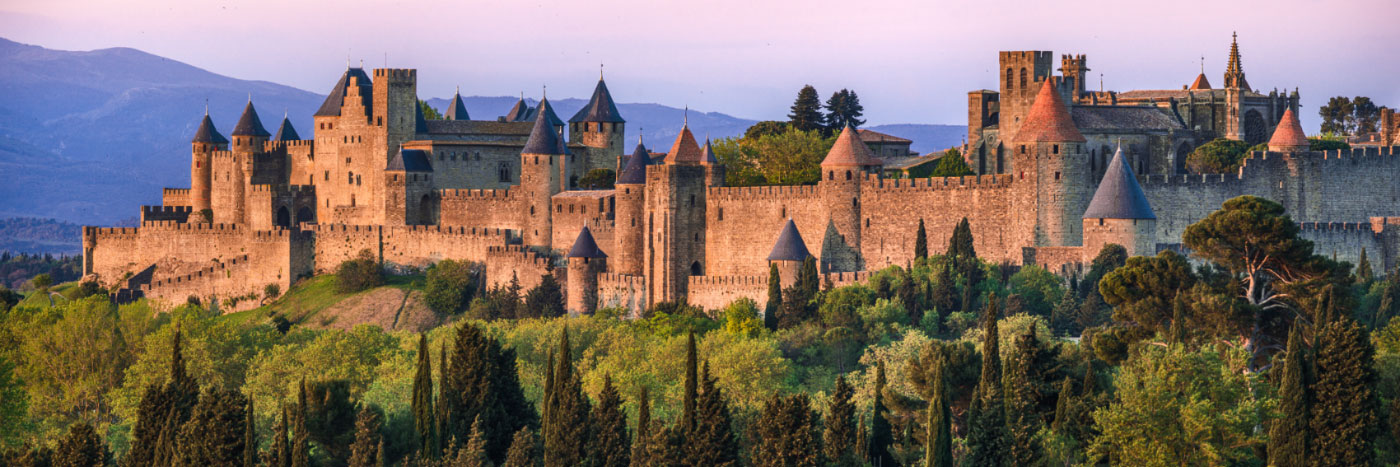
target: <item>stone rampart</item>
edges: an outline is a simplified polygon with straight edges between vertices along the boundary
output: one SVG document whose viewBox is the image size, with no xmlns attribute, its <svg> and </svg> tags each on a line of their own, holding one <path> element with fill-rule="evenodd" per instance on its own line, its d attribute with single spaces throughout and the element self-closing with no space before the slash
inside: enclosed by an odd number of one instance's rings
<svg viewBox="0 0 1400 467">
<path fill-rule="evenodd" d="M 641 312 L 647 307 L 647 290 L 645 277 L 638 275 L 628 275 L 608 273 L 603 273 L 598 275 L 598 295 L 600 302 L 600 307 L 620 307 L 628 310 L 631 317 L 639 317 Z"/>
</svg>

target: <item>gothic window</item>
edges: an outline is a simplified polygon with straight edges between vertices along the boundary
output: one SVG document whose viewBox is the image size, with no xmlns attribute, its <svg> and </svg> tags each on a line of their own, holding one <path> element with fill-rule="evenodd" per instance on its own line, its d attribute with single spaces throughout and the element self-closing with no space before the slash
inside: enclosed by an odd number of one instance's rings
<svg viewBox="0 0 1400 467">
<path fill-rule="evenodd" d="M 1245 114 L 1243 123 L 1244 139 L 1249 145 L 1256 145 L 1266 141 L 1267 128 L 1261 115 L 1257 110 L 1250 110 Z"/>
<path fill-rule="evenodd" d="M 509 164 L 505 162 L 501 162 L 499 165 L 499 182 L 506 183 L 511 182 L 511 176 Z"/>
<path fill-rule="evenodd" d="M 1023 95 L 1028 86 L 1027 71 L 1023 66 L 1020 71 L 1019 90 Z"/>
<path fill-rule="evenodd" d="M 1056 145 L 1052 145 L 1052 153 L 1055 154 L 1059 154 L 1059 148 L 1058 144 L 1054 144 Z"/>
<path fill-rule="evenodd" d="M 1005 83 L 1005 87 L 1008 92 L 1013 89 L 1014 70 L 1011 68 L 1007 68 L 1006 72 Z"/>
</svg>

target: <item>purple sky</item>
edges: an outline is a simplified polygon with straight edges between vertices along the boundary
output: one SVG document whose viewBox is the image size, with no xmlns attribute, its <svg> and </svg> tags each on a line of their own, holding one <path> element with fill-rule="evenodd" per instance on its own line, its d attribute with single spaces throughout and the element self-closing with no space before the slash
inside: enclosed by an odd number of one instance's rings
<svg viewBox="0 0 1400 467">
<path fill-rule="evenodd" d="M 238 78 L 267 80 L 323 93 L 335 83 L 348 55 L 370 67 L 389 66 L 419 68 L 419 97 L 448 97 L 457 84 L 465 95 L 535 95 L 547 84 L 552 96 L 587 97 L 603 62 L 613 96 L 621 102 L 654 102 L 759 119 L 782 119 L 801 84 L 812 83 L 824 97 L 844 86 L 860 93 L 869 123 L 966 123 L 966 91 L 994 87 L 997 50 L 1038 50 L 1087 54 L 1096 89 L 1099 72 L 1107 89 L 1176 89 L 1194 79 L 1204 54 L 1207 76 L 1220 85 L 1232 30 L 1238 30 L 1247 80 L 1261 90 L 1301 87 L 1305 129 L 1317 131 L 1317 107 L 1332 95 L 1370 95 L 1379 105 L 1400 106 L 1400 27 L 1400 3 L 1393 0 L 1313 1 L 1309 0 L 1149 2 L 1085 1 L 1074 2 L 1032 1 L 810 1 L 716 0 L 685 3 L 667 0 L 588 1 L 454 0 L 373 1 L 205 0 L 11 0 L 0 6 L 0 36 L 50 48 L 80 50 L 118 46 L 133 47 Z"/>
</svg>

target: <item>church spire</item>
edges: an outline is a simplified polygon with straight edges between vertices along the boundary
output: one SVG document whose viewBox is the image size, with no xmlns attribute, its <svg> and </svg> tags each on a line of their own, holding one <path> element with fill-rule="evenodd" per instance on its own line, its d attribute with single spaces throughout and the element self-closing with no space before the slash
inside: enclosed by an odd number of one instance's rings
<svg viewBox="0 0 1400 467">
<path fill-rule="evenodd" d="M 1242 64 L 1237 39 L 1237 33 L 1232 33 L 1232 41 L 1229 58 L 1226 71 L 1224 77 L 1224 88 L 1250 89 L 1242 69 Z"/>
</svg>

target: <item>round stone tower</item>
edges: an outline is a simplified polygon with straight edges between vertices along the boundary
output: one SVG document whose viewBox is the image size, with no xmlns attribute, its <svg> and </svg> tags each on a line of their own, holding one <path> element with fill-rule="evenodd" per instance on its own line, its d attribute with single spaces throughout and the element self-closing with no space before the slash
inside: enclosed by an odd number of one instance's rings
<svg viewBox="0 0 1400 467">
<path fill-rule="evenodd" d="M 227 149 L 228 140 L 218 132 L 206 111 L 204 117 L 191 142 L 192 146 L 190 202 L 192 209 L 192 220 L 203 221 L 201 212 L 211 209 L 212 158 L 213 152 Z"/>
<path fill-rule="evenodd" d="M 1310 141 L 1306 138 L 1300 122 L 1291 107 L 1285 111 L 1268 144 L 1270 151 L 1279 152 L 1304 152 L 1310 150 Z"/>
<path fill-rule="evenodd" d="M 569 120 L 570 141 L 582 144 L 590 149 L 589 154 L 596 157 L 590 157 L 590 166 L 585 169 L 607 168 L 615 170 L 619 168 L 619 160 L 624 148 L 623 136 L 625 131 L 625 121 L 621 116 L 601 75 L 588 103 L 573 116 Z"/>
<path fill-rule="evenodd" d="M 1079 216 L 1089 200 L 1092 183 L 1089 167 L 1089 155 L 1084 151 L 1086 140 L 1077 129 L 1059 92 L 1054 78 L 1046 78 L 1014 140 L 1016 176 L 1018 182 L 1028 182 L 1034 189 L 1032 202 L 1036 208 L 1035 246 L 1071 246 L 1081 244 L 1082 235 Z"/>
<path fill-rule="evenodd" d="M 232 151 L 235 156 L 233 190 L 233 211 L 231 215 L 231 221 L 237 223 L 249 222 L 246 216 L 247 194 L 251 181 L 254 155 L 262 153 L 265 144 L 271 135 L 263 126 L 250 98 L 239 121 L 231 134 L 233 141 Z"/>
<path fill-rule="evenodd" d="M 554 127 L 550 123 L 546 112 L 538 112 L 530 136 L 522 150 L 520 186 L 513 188 L 521 191 L 521 198 L 524 203 L 521 207 L 524 220 L 521 234 L 525 245 L 552 248 L 552 219 L 551 204 L 552 196 L 561 191 L 560 167 L 568 162 Z"/>
<path fill-rule="evenodd" d="M 865 269 L 860 255 L 861 237 L 861 186 L 867 174 L 878 173 L 882 165 L 860 138 L 856 130 L 847 124 L 821 164 L 821 180 L 818 185 L 824 208 L 828 214 L 827 231 L 820 247 L 821 272 L 840 271 L 857 271 Z"/>
<path fill-rule="evenodd" d="M 584 226 L 580 231 L 579 235 L 567 255 L 568 267 L 566 310 L 570 315 L 592 314 L 598 306 L 598 275 L 606 271 L 607 256 L 598 246 L 588 227 Z"/>
<path fill-rule="evenodd" d="M 1126 162 L 1120 147 L 1115 153 L 1088 207 L 1082 215 L 1084 245 L 1083 252 L 1085 262 L 1091 262 L 1105 244 L 1117 244 L 1124 247 L 1130 256 L 1149 255 L 1155 254 L 1155 215 L 1131 168 Z"/>
<path fill-rule="evenodd" d="M 645 148 L 639 136 L 638 145 L 615 180 L 615 246 L 614 252 L 615 260 L 613 266 L 617 273 L 629 275 L 641 275 L 643 270 L 645 231 L 645 205 L 646 171 L 650 161 L 649 151 Z"/>
</svg>

